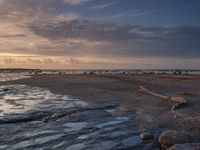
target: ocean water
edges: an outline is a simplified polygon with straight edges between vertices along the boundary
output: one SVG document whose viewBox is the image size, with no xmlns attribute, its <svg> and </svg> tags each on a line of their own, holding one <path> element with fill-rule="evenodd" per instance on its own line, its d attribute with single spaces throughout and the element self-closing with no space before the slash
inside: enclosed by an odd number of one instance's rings
<svg viewBox="0 0 200 150">
<path fill-rule="evenodd" d="M 23 73 L 0 73 L 0 82 L 10 81 L 11 80 L 16 80 L 26 78 L 30 78 L 29 73 L 25 72 Z"/>
</svg>

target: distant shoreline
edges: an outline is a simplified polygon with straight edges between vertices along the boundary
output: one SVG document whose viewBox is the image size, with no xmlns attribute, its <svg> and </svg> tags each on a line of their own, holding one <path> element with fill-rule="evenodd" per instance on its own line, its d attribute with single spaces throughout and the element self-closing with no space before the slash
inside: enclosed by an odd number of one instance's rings
<svg viewBox="0 0 200 150">
<path fill-rule="evenodd" d="M 29 73 L 30 75 L 37 74 L 109 74 L 107 75 L 112 74 L 172 74 L 177 75 L 186 74 L 200 74 L 200 69 L 65 69 L 28 69 L 14 68 L 16 69 L 8 68 L 0 68 L 0 73 Z"/>
</svg>

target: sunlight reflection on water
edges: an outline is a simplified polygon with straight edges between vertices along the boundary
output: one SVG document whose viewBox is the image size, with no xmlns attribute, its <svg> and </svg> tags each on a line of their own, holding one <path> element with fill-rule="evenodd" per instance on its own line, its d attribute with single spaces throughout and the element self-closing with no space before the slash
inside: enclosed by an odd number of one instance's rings
<svg viewBox="0 0 200 150">
<path fill-rule="evenodd" d="M 80 106 L 83 107 L 87 106 L 87 103 L 76 99 L 69 98 L 67 95 L 63 96 L 54 94 L 49 91 L 48 90 L 36 87 L 31 87 L 23 85 L 11 85 L 7 86 L 0 86 L 0 95 L 1 99 L 0 104 L 0 117 L 2 117 L 9 114 L 21 114 L 31 110 L 35 110 L 35 111 L 39 110 L 43 111 L 48 110 L 51 108 L 56 109 L 63 109 L 72 107 L 76 107 Z M 5 87 L 8 90 L 4 91 Z"/>
<path fill-rule="evenodd" d="M 0 82 L 10 81 L 11 80 L 15 80 L 27 78 L 30 78 L 30 76 L 27 76 L 30 74 L 26 73 L 0 73 Z"/>
</svg>

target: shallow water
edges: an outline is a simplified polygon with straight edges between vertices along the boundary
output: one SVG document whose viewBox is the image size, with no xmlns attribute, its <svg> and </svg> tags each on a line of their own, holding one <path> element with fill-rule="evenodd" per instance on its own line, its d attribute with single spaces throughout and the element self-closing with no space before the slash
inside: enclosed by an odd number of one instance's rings
<svg viewBox="0 0 200 150">
<path fill-rule="evenodd" d="M 122 115 L 116 115 L 115 113 L 116 107 L 108 109 L 107 104 L 100 107 L 92 105 L 75 98 L 70 97 L 66 95 L 56 95 L 45 89 L 41 88 L 22 85 L 10 85 L 8 86 L 0 86 L 0 99 L 1 97 L 0 106 L 0 149 L 18 150 L 19 149 L 34 150 L 38 149 L 43 150 L 47 149 L 72 150 L 111 150 L 119 148 L 124 149 L 133 148 L 139 144 L 145 148 L 146 142 L 144 145 L 139 139 L 139 132 L 143 129 L 138 123 L 135 117 L 135 113 L 126 113 Z M 43 118 L 47 118 L 47 121 L 43 122 Z M 149 141 L 147 143 L 151 143 L 154 141 Z"/>
<path fill-rule="evenodd" d="M 140 138 L 137 136 L 133 136 L 129 137 L 123 140 L 122 143 L 126 146 L 133 146 L 138 144 L 142 142 Z"/>
<path fill-rule="evenodd" d="M 8 86 L 0 86 L 0 96 L 1 100 L 0 103 L 0 118 L 4 118 L 4 116 L 11 115 L 19 115 L 27 112 L 30 111 L 34 112 L 35 111 L 49 111 L 49 109 L 66 109 L 72 107 L 84 107 L 88 104 L 77 99 L 73 99 L 66 96 L 56 95 L 47 90 L 41 88 L 25 86 L 26 85 L 10 85 Z M 4 89 L 6 89 L 9 91 L 4 91 Z"/>
<path fill-rule="evenodd" d="M 10 81 L 11 80 L 17 80 L 26 78 L 30 78 L 29 73 L 25 72 L 23 73 L 0 73 L 0 82 Z"/>
<path fill-rule="evenodd" d="M 65 131 L 70 132 L 77 132 L 86 127 L 87 127 L 87 122 L 77 122 L 73 123 L 67 123 L 63 125 L 68 128 L 65 129 Z"/>
</svg>

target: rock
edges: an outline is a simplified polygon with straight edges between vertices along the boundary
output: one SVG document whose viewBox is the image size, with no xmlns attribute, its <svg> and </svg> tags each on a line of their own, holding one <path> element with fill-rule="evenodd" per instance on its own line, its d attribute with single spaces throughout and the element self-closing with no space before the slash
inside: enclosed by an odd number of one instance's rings
<svg viewBox="0 0 200 150">
<path fill-rule="evenodd" d="M 4 88 L 3 91 L 5 92 L 10 90 L 8 88 Z"/>
<path fill-rule="evenodd" d="M 160 135 L 159 139 L 159 143 L 164 147 L 169 147 L 175 144 L 188 143 L 192 142 L 192 137 L 188 134 L 182 131 L 170 130 L 166 131 L 165 131 Z"/>
<path fill-rule="evenodd" d="M 55 113 L 50 117 L 53 119 L 58 119 L 66 115 L 63 113 Z"/>
<path fill-rule="evenodd" d="M 170 150 L 200 150 L 200 143 L 187 143 L 185 144 L 176 144 L 173 146 L 168 149 Z"/>
<path fill-rule="evenodd" d="M 118 115 L 127 113 L 128 109 L 125 105 L 119 105 L 114 112 L 114 114 L 118 114 Z"/>
<path fill-rule="evenodd" d="M 154 137 L 151 133 L 147 132 L 143 132 L 140 134 L 140 138 L 143 140 L 150 140 L 154 138 Z"/>
<path fill-rule="evenodd" d="M 42 122 L 49 122 L 50 118 L 51 117 L 44 117 L 42 120 Z"/>
<path fill-rule="evenodd" d="M 172 110 L 176 110 L 184 107 L 188 104 L 186 103 L 176 103 L 178 104 L 174 104 L 171 109 Z"/>
<path fill-rule="evenodd" d="M 94 75 L 96 73 L 92 72 L 89 72 L 90 75 Z"/>
<path fill-rule="evenodd" d="M 60 112 L 56 113 L 55 113 L 50 116 L 44 117 L 42 121 L 44 122 L 48 122 L 52 120 L 56 120 L 65 116 L 66 115 L 64 111 L 63 113 Z"/>
</svg>

